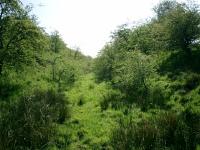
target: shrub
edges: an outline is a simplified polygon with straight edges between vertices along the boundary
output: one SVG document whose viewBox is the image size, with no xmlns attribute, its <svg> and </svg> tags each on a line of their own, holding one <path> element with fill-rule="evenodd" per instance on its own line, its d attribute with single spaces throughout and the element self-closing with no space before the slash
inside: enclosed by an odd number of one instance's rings
<svg viewBox="0 0 200 150">
<path fill-rule="evenodd" d="M 188 145 L 191 149 L 195 149 L 196 145 L 199 144 L 200 144 L 200 109 L 199 105 L 194 104 L 190 104 L 185 110 L 182 114 L 182 117 L 184 121 L 188 128 L 187 138 L 188 136 L 187 147 Z"/>
<path fill-rule="evenodd" d="M 164 93 L 164 89 L 159 86 L 160 85 L 154 85 L 156 86 L 151 86 L 151 88 L 149 90 L 149 95 L 147 99 L 148 99 L 147 101 L 147 105 L 150 107 L 164 107 L 167 99 L 167 95 Z"/>
<path fill-rule="evenodd" d="M 109 102 L 110 99 L 105 96 L 103 96 L 103 98 L 100 102 L 100 106 L 102 111 L 108 109 L 110 101 Z"/>
<path fill-rule="evenodd" d="M 150 122 L 146 120 L 144 120 L 138 124 L 131 119 L 126 119 L 124 120 L 120 120 L 118 128 L 114 130 L 112 135 L 111 142 L 112 147 L 117 150 L 122 150 L 127 149 L 131 150 L 140 149 L 152 149 L 155 145 L 156 144 L 157 132 L 158 132 L 155 126 Z"/>
<path fill-rule="evenodd" d="M 55 134 L 56 123 L 60 123 L 64 122 L 65 118 L 70 116 L 66 105 L 65 96 L 52 90 L 46 91 L 42 91 L 36 90 L 32 95 L 24 96 L 19 100 L 19 102 L 14 105 L 10 106 L 10 107 L 7 113 L 2 115 L 0 122 L 0 149 L 39 149 L 45 145 L 48 145 L 48 142 L 52 141 Z"/>
<path fill-rule="evenodd" d="M 108 90 L 108 91 L 105 96 L 104 94 L 103 97 L 101 101 L 100 102 L 101 110 L 105 110 L 110 106 L 115 109 L 117 109 L 121 107 L 123 103 L 122 98 L 123 100 L 123 95 L 120 91 L 111 89 L 112 90 Z"/>
<path fill-rule="evenodd" d="M 115 67 L 116 69 L 114 76 L 115 75 L 112 81 L 115 87 L 119 89 L 124 93 L 126 94 L 127 98 L 131 103 L 134 102 L 139 101 L 137 102 L 142 103 L 143 99 L 146 98 L 148 90 L 148 82 L 150 75 L 152 75 L 154 71 L 154 67 L 152 63 L 150 63 L 151 58 L 149 56 L 145 55 L 138 51 L 133 51 L 135 52 L 130 52 L 126 54 L 126 59 L 122 62 L 117 63 Z"/>
<path fill-rule="evenodd" d="M 21 89 L 21 85 L 14 83 L 13 83 L 10 81 L 6 81 L 6 79 L 4 78 L 0 78 L 0 101 L 3 100 L 7 100 L 12 96 L 16 94 Z"/>
<path fill-rule="evenodd" d="M 125 119 L 120 121 L 118 128 L 114 129 L 111 137 L 111 144 L 114 149 L 119 150 L 127 149 L 146 150 L 168 149 L 177 150 L 195 150 L 200 141 L 199 130 L 200 132 L 200 120 L 199 113 L 192 113 L 187 110 L 179 115 L 175 113 L 171 112 L 167 112 L 161 113 L 156 117 L 143 120 L 138 123 L 131 119 Z"/>
<path fill-rule="evenodd" d="M 184 88 L 187 92 L 188 91 L 195 89 L 199 84 L 200 86 L 200 75 L 198 74 L 192 74 L 188 76 L 185 82 Z"/>
</svg>

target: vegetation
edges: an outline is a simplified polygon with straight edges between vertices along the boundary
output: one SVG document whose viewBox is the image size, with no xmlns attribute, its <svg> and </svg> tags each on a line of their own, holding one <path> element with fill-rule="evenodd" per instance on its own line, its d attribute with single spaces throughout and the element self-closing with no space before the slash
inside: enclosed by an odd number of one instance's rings
<svg viewBox="0 0 200 150">
<path fill-rule="evenodd" d="M 186 4 L 167 0 L 161 2 L 154 8 L 155 16 L 150 20 L 140 25 L 132 27 L 122 25 L 113 33 L 111 41 L 104 46 L 97 58 L 93 59 L 88 56 L 84 56 L 81 52 L 68 48 L 57 31 L 48 34 L 37 23 L 35 17 L 30 15 L 31 7 L 24 7 L 19 0 L 0 0 L 0 126 L 0 150 L 43 149 L 81 149 L 132 150 L 198 150 L 200 146 L 200 49 L 200 6 L 192 2 Z"/>
</svg>

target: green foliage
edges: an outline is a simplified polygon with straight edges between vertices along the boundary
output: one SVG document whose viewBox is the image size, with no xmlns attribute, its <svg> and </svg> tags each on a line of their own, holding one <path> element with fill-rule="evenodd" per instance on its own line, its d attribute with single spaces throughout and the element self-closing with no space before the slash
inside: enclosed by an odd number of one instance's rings
<svg viewBox="0 0 200 150">
<path fill-rule="evenodd" d="M 155 7 L 154 6 L 154 11 L 156 14 L 158 18 L 158 19 L 162 19 L 160 18 L 167 16 L 165 15 L 169 15 L 167 14 L 174 9 L 175 9 L 175 8 L 178 4 L 176 1 L 172 0 L 173 1 L 167 0 L 165 0 L 160 3 Z"/>
<path fill-rule="evenodd" d="M 200 21 L 200 15 L 198 10 L 199 6 L 192 4 L 189 5 L 178 3 L 168 1 L 164 1 L 164 2 L 160 4 L 161 5 L 157 7 L 161 9 L 165 5 L 167 13 L 165 11 L 165 15 L 161 18 L 160 23 L 164 25 L 166 32 L 165 30 L 166 35 L 168 38 L 168 44 L 171 49 L 180 49 L 184 51 L 189 55 L 191 55 L 191 50 L 194 46 L 198 45 L 198 40 L 200 33 L 199 27 Z M 171 5 L 172 6 L 167 6 L 167 5 Z"/>
<path fill-rule="evenodd" d="M 109 90 L 108 88 L 106 95 L 103 95 L 103 97 L 101 101 L 100 102 L 101 110 L 106 110 L 110 107 L 116 109 L 118 109 L 122 107 L 125 102 L 123 99 L 124 97 L 122 93 L 120 91 L 112 89 L 111 87 Z"/>
<path fill-rule="evenodd" d="M 100 81 L 108 81 L 112 79 L 112 74 L 114 58 L 114 52 L 112 51 L 112 47 L 110 45 L 106 45 L 102 53 L 100 53 L 100 57 L 96 58 L 95 61 L 94 71 L 96 75 L 97 80 Z"/>
<path fill-rule="evenodd" d="M 0 137 L 1 141 L 0 146 L 1 144 L 1 149 L 37 149 L 43 147 L 44 145 L 48 145 L 48 142 L 52 142 L 53 138 L 55 134 L 55 123 L 57 122 L 62 123 L 66 120 L 64 119 L 69 117 L 69 111 L 66 105 L 67 101 L 63 95 L 52 90 L 46 91 L 39 91 L 37 90 L 31 95 L 21 97 L 19 101 L 15 104 L 10 106 L 9 111 L 1 116 L 0 127 L 1 134 Z"/>
<path fill-rule="evenodd" d="M 137 149 L 142 149 L 146 150 L 147 149 L 151 149 L 155 146 L 156 136 L 156 135 L 158 131 L 149 121 L 143 121 L 137 125 L 132 119 L 128 119 L 123 120 L 120 120 L 119 125 L 113 132 L 111 140 L 111 144 L 113 148 L 114 149 L 119 150 L 128 149 L 132 150 Z"/>
<path fill-rule="evenodd" d="M 149 90 L 148 100 L 146 105 L 148 106 L 146 107 L 152 108 L 157 107 L 164 108 L 167 100 L 168 100 L 169 97 L 168 96 L 164 91 L 163 87 L 157 84 L 156 85 L 152 85 L 150 89 Z"/>
<path fill-rule="evenodd" d="M 59 149 L 66 148 L 70 141 L 70 135 L 66 130 L 66 126 L 62 131 L 62 125 L 68 121 L 70 114 L 67 98 L 62 93 L 71 88 L 76 80 L 84 73 L 90 72 L 90 67 L 91 58 L 85 56 L 79 52 L 75 60 L 75 51 L 66 47 L 58 32 L 48 35 L 43 29 L 38 26 L 34 17 L 29 15 L 30 7 L 25 8 L 19 0 L 1 0 L 0 3 L 0 108 L 0 149 L 50 149 L 57 148 Z"/>
<path fill-rule="evenodd" d="M 163 30 L 164 30 L 163 26 L 154 20 L 150 21 L 152 22 L 148 22 L 140 26 L 136 27 L 134 27 L 130 33 L 129 39 L 128 40 L 129 50 L 140 50 L 145 53 L 148 54 L 152 52 L 153 51 L 157 51 L 166 47 L 166 42 L 165 44 L 166 38 L 167 37 L 163 36 Z"/>
<path fill-rule="evenodd" d="M 113 45 L 115 49 L 116 50 L 114 51 L 118 53 L 123 51 L 124 50 L 128 51 L 129 50 L 128 43 L 129 38 L 131 31 L 128 27 L 127 29 L 127 25 L 125 24 L 120 26 L 117 28 L 119 29 L 114 32 L 113 33 L 111 37 L 112 37 L 113 41 Z"/>
<path fill-rule="evenodd" d="M 119 125 L 113 132 L 111 140 L 111 143 L 114 149 L 120 149 L 118 150 L 127 149 L 141 149 L 146 150 L 165 149 L 188 150 L 195 150 L 197 146 L 199 143 L 199 128 L 198 123 L 199 125 L 199 119 L 197 120 L 196 116 L 194 117 L 196 121 L 197 125 L 196 127 L 188 125 L 188 121 L 182 118 L 182 115 L 185 116 L 184 114 L 180 115 L 170 112 L 163 112 L 165 113 L 160 113 L 157 117 L 153 118 L 145 119 L 139 122 L 138 123 L 133 120 L 129 118 L 130 119 L 120 120 Z"/>
<path fill-rule="evenodd" d="M 192 3 L 185 4 L 172 1 L 163 1 L 155 7 L 156 16 L 144 23 L 130 28 L 126 24 L 119 27 L 111 36 L 111 41 L 106 45 L 95 59 L 83 55 L 78 48 L 75 50 L 68 48 L 57 31 L 49 34 L 39 27 L 34 17 L 30 16 L 30 7 L 25 8 L 19 0 L 0 0 L 0 125 L 0 149 L 124 149 L 137 149 L 152 150 L 156 149 L 189 150 L 198 149 L 200 144 L 200 115 L 199 111 L 200 87 L 199 64 L 200 66 L 199 37 L 200 31 L 199 27 L 200 21 L 199 6 Z"/>
<path fill-rule="evenodd" d="M 6 80 L 5 78 L 1 78 L 0 81 L 0 101 L 9 100 L 9 98 L 15 94 L 17 90 L 18 91 L 19 91 L 21 87 L 21 85 L 14 83 L 13 83 L 10 81 L 6 81 Z"/>
<path fill-rule="evenodd" d="M 189 91 L 195 89 L 199 84 L 200 86 L 200 75 L 198 74 L 194 74 L 196 73 L 192 74 L 188 77 L 187 77 L 184 85 L 184 89 L 187 91 Z"/>
<path fill-rule="evenodd" d="M 57 53 L 61 50 L 65 49 L 66 47 L 66 45 L 62 39 L 61 39 L 59 34 L 58 31 L 54 31 L 50 36 L 50 40 L 51 46 L 50 47 L 53 52 Z"/>
<path fill-rule="evenodd" d="M 130 99 L 134 101 L 134 99 L 137 100 L 141 99 L 142 100 L 144 98 L 139 98 L 141 95 L 145 96 L 145 92 L 147 94 L 148 87 L 147 82 L 149 77 L 153 72 L 153 66 L 151 66 L 149 57 L 137 51 L 134 52 L 131 52 L 127 53 L 126 58 L 127 59 L 122 62 L 120 62 L 116 63 L 115 69 L 114 76 L 112 80 L 114 87 L 116 87 L 118 88 L 128 96 L 129 96 Z"/>
<path fill-rule="evenodd" d="M 16 69 L 20 68 L 25 64 L 27 65 L 34 61 L 34 57 L 36 56 L 36 51 L 41 49 L 43 41 L 41 40 L 45 40 L 43 33 L 39 27 L 37 27 L 37 26 L 33 19 L 29 17 L 28 12 L 27 10 L 23 9 L 23 8 L 20 2 L 16 0 L 12 1 L 5 1 L 1 2 L 1 6 L 0 27 L 1 30 L 0 35 L 0 68 L 0 73 L 2 76 L 3 68 L 7 65 L 12 66 Z"/>
<path fill-rule="evenodd" d="M 105 83 L 95 83 L 95 79 L 93 74 L 87 74 L 78 79 L 75 83 L 73 88 L 67 92 L 68 98 L 71 105 L 72 105 L 71 110 L 71 117 L 70 121 L 67 125 L 67 129 L 71 134 L 71 142 L 68 148 L 71 149 L 110 149 L 109 140 L 109 135 L 113 126 L 116 124 L 115 120 L 123 113 L 116 110 L 112 110 L 112 108 L 108 108 L 108 109 L 102 112 L 100 104 L 104 97 L 106 97 L 113 93 L 116 93 L 111 87 Z M 84 101 L 83 102 L 83 106 L 79 104 L 80 100 Z M 113 99 L 113 104 L 115 104 L 116 99 Z M 94 88 L 91 88 L 91 84 L 92 86 Z"/>
</svg>

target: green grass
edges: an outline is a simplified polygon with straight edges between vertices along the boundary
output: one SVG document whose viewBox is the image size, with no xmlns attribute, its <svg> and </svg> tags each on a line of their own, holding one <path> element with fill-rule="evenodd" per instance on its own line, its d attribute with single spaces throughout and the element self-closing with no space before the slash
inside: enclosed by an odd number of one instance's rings
<svg viewBox="0 0 200 150">
<path fill-rule="evenodd" d="M 71 117 L 65 124 L 58 126 L 58 137 L 59 143 L 69 143 L 63 149 L 77 150 L 92 149 L 113 149 L 110 146 L 110 138 L 113 130 L 118 124 L 118 120 L 121 118 L 131 117 L 135 122 L 139 122 L 143 119 L 148 118 L 157 114 L 165 110 L 160 109 L 151 109 L 146 112 L 142 112 L 138 106 L 134 105 L 131 110 L 129 110 L 128 114 L 123 114 L 126 107 L 116 110 L 112 108 L 108 107 L 108 109 L 104 110 L 101 109 L 100 102 L 113 90 L 108 83 L 104 82 L 100 83 L 96 83 L 95 80 L 94 73 L 84 75 L 78 79 L 70 90 L 65 93 L 68 99 L 70 107 Z M 159 81 L 150 81 L 156 85 L 157 84 L 164 89 L 165 94 L 170 95 L 168 100 L 167 105 L 170 105 L 172 110 L 177 110 L 183 111 L 184 107 L 179 101 L 184 98 L 188 99 L 192 96 L 194 103 L 199 100 L 199 96 L 200 86 L 182 95 L 179 93 L 179 89 L 181 89 L 184 85 L 181 83 L 184 81 L 171 81 L 166 77 L 159 77 Z M 178 90 L 174 90 L 175 87 Z"/>
<path fill-rule="evenodd" d="M 109 109 L 103 112 L 100 107 L 100 102 L 103 96 L 107 94 L 109 87 L 106 83 L 101 83 L 99 84 L 95 83 L 95 79 L 93 74 L 89 74 L 82 77 L 76 82 L 74 86 L 71 90 L 67 92 L 68 98 L 70 102 L 71 108 L 71 119 L 69 123 L 69 129 L 68 129 L 71 134 L 72 139 L 71 140 L 70 149 L 102 149 L 103 147 L 109 149 L 109 146 L 107 145 L 113 127 L 115 127 L 117 118 L 122 114 L 122 112 L 114 110 Z"/>
</svg>

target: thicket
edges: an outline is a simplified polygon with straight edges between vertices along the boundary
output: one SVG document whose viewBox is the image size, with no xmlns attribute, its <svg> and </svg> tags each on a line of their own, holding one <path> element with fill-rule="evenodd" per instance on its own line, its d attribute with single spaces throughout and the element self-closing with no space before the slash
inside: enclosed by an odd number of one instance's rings
<svg viewBox="0 0 200 150">
<path fill-rule="evenodd" d="M 199 125 L 200 123 L 200 114 L 192 111 L 194 110 L 190 108 L 179 114 L 175 112 L 160 112 L 157 116 L 147 118 L 137 122 L 130 118 L 122 120 L 119 121 L 119 125 L 113 132 L 111 140 L 111 144 L 114 149 L 121 150 L 126 149 L 133 150 L 137 149 L 138 150 L 156 150 L 160 149 L 164 150 L 168 149 L 173 150 L 195 150 L 200 141 L 199 133 L 200 129 Z"/>
<path fill-rule="evenodd" d="M 65 147 L 68 143 L 69 139 L 68 135 L 61 137 L 66 139 L 63 143 L 59 141 L 60 136 L 58 130 L 59 125 L 67 122 L 70 116 L 70 110 L 68 106 L 68 101 L 65 92 L 70 89 L 81 74 L 90 72 L 90 64 L 91 58 L 85 56 L 78 51 L 68 48 L 57 31 L 50 34 L 46 33 L 43 28 L 39 27 L 35 16 L 30 16 L 31 7 L 23 5 L 20 0 L 1 0 L 0 3 L 0 149 L 45 149 L 49 147 L 55 147 L 60 148 Z"/>
<path fill-rule="evenodd" d="M 155 17 L 141 25 L 129 28 L 125 25 L 120 26 L 113 34 L 111 42 L 106 45 L 101 51 L 95 61 L 95 67 L 94 71 L 98 82 L 105 81 L 112 85 L 113 89 L 122 93 L 123 97 L 115 98 L 106 98 L 106 103 L 102 105 L 102 109 L 106 109 L 105 104 L 114 103 L 120 101 L 125 108 L 128 104 L 128 109 L 134 109 L 136 104 L 143 112 L 153 117 L 139 121 L 126 119 L 132 111 L 129 110 L 125 118 L 120 121 L 118 127 L 114 130 L 111 138 L 111 142 L 114 149 L 143 149 L 147 150 L 154 149 L 195 149 L 200 144 L 199 137 L 199 102 L 200 98 L 199 93 L 200 86 L 199 81 L 199 70 L 200 60 L 199 49 L 200 27 L 199 29 L 200 19 L 199 6 L 193 2 L 183 3 L 179 3 L 175 1 L 165 0 L 154 7 Z M 151 114 L 152 110 L 156 112 L 155 114 Z M 165 113 L 157 113 L 165 110 Z"/>
<path fill-rule="evenodd" d="M 0 149 L 66 149 L 69 145 L 72 147 L 101 149 L 139 149 L 149 150 L 160 149 L 195 150 L 200 144 L 200 64 L 199 40 L 200 36 L 200 17 L 199 6 L 194 3 L 179 3 L 175 1 L 164 0 L 154 8 L 155 16 L 148 21 L 140 25 L 129 28 L 125 25 L 120 26 L 112 35 L 112 42 L 108 42 L 94 61 L 94 66 L 91 65 L 92 59 L 83 55 L 79 51 L 68 48 L 57 31 L 50 34 L 46 33 L 43 28 L 39 27 L 34 16 L 30 16 L 31 7 L 24 7 L 19 0 L 0 0 Z M 110 137 L 101 138 L 104 130 L 112 133 Z M 79 77 L 92 71 L 96 74 L 94 78 L 91 73 L 86 79 Z M 71 113 L 76 114 L 72 120 L 69 119 Z M 97 83 L 102 82 L 98 86 L 93 82 L 96 78 Z M 68 135 L 68 128 L 74 130 Z M 106 128 L 99 132 L 102 126 Z M 73 102 L 69 103 L 69 96 Z M 115 120 L 120 120 L 117 125 Z M 69 109 L 75 107 L 72 112 Z"/>
<path fill-rule="evenodd" d="M 155 14 L 157 15 L 148 22 L 136 27 L 131 28 L 127 28 L 126 25 L 120 26 L 118 30 L 112 34 L 112 41 L 105 46 L 95 61 L 95 68 L 94 70 L 98 81 L 106 81 L 111 82 L 113 88 L 118 89 L 127 96 L 125 99 L 131 103 L 141 103 L 141 106 L 152 105 L 164 105 L 165 99 L 169 99 L 170 93 L 163 92 L 163 85 L 158 85 L 158 82 L 152 82 L 157 78 L 159 81 L 161 76 L 167 75 L 171 80 L 179 75 L 183 72 L 191 72 L 198 73 L 199 71 L 196 66 L 200 62 L 196 59 L 199 58 L 198 50 L 199 44 L 199 31 L 200 15 L 198 10 L 199 6 L 192 3 L 186 4 L 173 1 L 164 1 L 154 8 Z M 160 99 L 160 103 L 157 99 Z"/>
<path fill-rule="evenodd" d="M 70 116 L 68 107 L 67 106 L 67 101 L 63 94 L 59 93 L 52 90 L 44 91 L 37 90 L 32 94 L 21 97 L 17 102 L 17 104 L 12 104 L 8 109 L 8 110 L 1 115 L 0 128 L 1 133 L 0 136 L 0 149 L 42 149 L 47 147 L 52 144 L 52 143 L 56 145 L 56 123 L 62 123 Z"/>
</svg>

